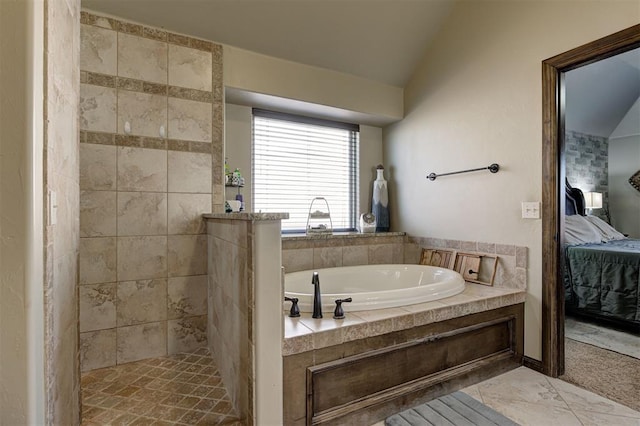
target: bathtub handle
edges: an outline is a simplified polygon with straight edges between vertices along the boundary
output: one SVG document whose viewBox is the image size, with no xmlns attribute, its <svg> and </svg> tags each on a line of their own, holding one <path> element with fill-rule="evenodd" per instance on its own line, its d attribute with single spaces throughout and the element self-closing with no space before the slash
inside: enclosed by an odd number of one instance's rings
<svg viewBox="0 0 640 426">
<path fill-rule="evenodd" d="M 292 303 L 289 315 L 289 317 L 295 318 L 296 317 L 300 317 L 300 313 L 298 305 L 299 298 L 293 298 L 285 297 L 285 301 L 291 301 Z"/>
<path fill-rule="evenodd" d="M 339 299 L 335 300 L 336 306 L 335 311 L 334 309 L 334 314 L 333 318 L 336 319 L 344 319 L 345 317 L 344 311 L 342 307 L 342 303 L 347 303 L 352 302 L 352 298 L 350 296 L 349 298 L 343 299 Z"/>
</svg>

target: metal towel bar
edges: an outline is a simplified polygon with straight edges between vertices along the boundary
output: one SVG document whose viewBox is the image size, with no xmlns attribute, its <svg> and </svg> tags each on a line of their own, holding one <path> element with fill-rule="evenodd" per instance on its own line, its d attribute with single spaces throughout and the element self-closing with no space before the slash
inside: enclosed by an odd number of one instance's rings
<svg viewBox="0 0 640 426">
<path fill-rule="evenodd" d="M 434 181 L 438 177 L 457 174 L 465 173 L 484 170 L 488 170 L 492 173 L 496 173 L 499 171 L 500 167 L 496 162 L 486 167 L 477 168 L 453 172 L 444 173 L 438 174 L 434 173 L 430 173 L 427 177 L 429 180 Z"/>
</svg>

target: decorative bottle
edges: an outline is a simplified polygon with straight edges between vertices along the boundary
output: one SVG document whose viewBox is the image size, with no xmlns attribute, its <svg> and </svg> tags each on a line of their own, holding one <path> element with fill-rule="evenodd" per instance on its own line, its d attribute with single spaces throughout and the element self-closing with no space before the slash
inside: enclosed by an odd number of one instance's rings
<svg viewBox="0 0 640 426">
<path fill-rule="evenodd" d="M 387 182 L 384 178 L 384 166 L 381 164 L 376 167 L 377 177 L 373 184 L 372 212 L 376 218 L 376 232 L 388 232 L 390 227 L 388 201 L 388 193 Z"/>
</svg>

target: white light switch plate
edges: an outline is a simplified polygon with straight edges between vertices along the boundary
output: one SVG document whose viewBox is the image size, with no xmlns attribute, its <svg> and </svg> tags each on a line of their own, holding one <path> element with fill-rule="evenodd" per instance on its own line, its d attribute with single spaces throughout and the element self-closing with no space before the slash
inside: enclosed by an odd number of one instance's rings
<svg viewBox="0 0 640 426">
<path fill-rule="evenodd" d="M 527 219 L 540 219 L 540 202 L 522 202 L 522 218 Z"/>
<path fill-rule="evenodd" d="M 57 211 L 58 207 L 57 200 L 57 195 L 55 191 L 50 191 L 49 194 L 49 224 L 52 225 L 56 225 L 57 221 Z"/>
</svg>

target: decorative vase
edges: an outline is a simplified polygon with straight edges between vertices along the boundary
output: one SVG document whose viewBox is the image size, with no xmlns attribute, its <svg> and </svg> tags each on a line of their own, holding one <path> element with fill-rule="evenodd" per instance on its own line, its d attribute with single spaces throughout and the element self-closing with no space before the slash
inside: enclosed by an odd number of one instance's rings
<svg viewBox="0 0 640 426">
<path fill-rule="evenodd" d="M 376 232 L 388 232 L 390 227 L 388 201 L 388 193 L 387 182 L 384 178 L 384 168 L 381 164 L 377 166 L 377 177 L 373 184 L 372 211 L 376 219 Z"/>
</svg>

